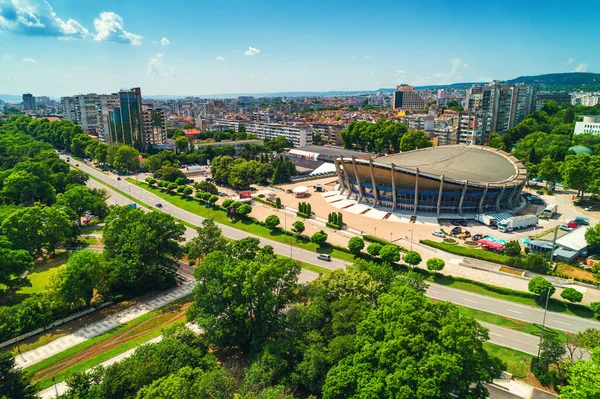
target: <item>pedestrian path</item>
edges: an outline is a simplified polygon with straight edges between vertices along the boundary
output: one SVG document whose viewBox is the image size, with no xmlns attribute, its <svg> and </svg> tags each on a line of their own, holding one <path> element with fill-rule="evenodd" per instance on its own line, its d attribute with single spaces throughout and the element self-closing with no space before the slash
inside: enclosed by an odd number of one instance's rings
<svg viewBox="0 0 600 399">
<path fill-rule="evenodd" d="M 193 282 L 188 284 L 180 286 L 155 297 L 145 300 L 136 305 L 117 313 L 102 320 L 91 324 L 71 334 L 64 336 L 53 341 L 48 344 L 27 352 L 25 352 L 15 358 L 16 367 L 25 368 L 64 351 L 87 340 L 100 335 L 145 314 L 177 300 L 191 293 L 196 282 Z"/>
</svg>

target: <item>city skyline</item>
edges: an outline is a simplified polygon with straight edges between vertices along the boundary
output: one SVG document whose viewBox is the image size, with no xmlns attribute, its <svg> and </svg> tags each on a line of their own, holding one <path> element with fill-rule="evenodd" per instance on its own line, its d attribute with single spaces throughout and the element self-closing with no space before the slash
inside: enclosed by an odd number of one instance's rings
<svg viewBox="0 0 600 399">
<path fill-rule="evenodd" d="M 229 2 L 225 4 L 174 4 L 169 6 L 153 1 L 143 3 L 107 1 L 100 5 L 72 0 L 2 0 L 0 4 L 0 64 L 4 73 L 0 79 L 0 92 L 10 94 L 30 93 L 56 97 L 88 92 L 113 93 L 124 87 L 142 86 L 147 95 L 197 95 L 299 91 L 373 90 L 402 83 L 417 85 L 444 84 L 460 82 L 486 82 L 493 79 L 508 79 L 523 75 L 577 71 L 594 71 L 600 61 L 600 55 L 593 51 L 593 27 L 577 23 L 577 18 L 595 11 L 592 1 L 580 2 L 566 9 L 539 2 L 492 4 L 481 4 L 467 1 L 439 2 L 434 8 L 412 3 L 363 5 L 357 2 L 342 2 L 287 4 Z M 561 35 L 557 34 L 555 25 L 543 21 L 561 20 Z"/>
</svg>

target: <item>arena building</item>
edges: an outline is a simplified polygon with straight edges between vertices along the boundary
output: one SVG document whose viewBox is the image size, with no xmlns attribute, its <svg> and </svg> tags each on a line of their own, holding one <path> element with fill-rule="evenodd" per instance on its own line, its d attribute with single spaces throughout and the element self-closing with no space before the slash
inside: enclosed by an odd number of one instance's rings
<svg viewBox="0 0 600 399">
<path fill-rule="evenodd" d="M 347 192 L 347 199 L 354 194 L 359 202 L 363 200 L 379 205 L 416 212 L 444 214 L 475 214 L 491 211 L 510 210 L 519 205 L 521 192 L 527 179 L 527 172 L 523 164 L 511 155 L 493 148 L 470 145 L 455 145 L 421 149 L 388 156 L 367 159 L 339 156 L 335 158 L 336 172 L 341 183 L 340 189 L 342 194 Z"/>
</svg>

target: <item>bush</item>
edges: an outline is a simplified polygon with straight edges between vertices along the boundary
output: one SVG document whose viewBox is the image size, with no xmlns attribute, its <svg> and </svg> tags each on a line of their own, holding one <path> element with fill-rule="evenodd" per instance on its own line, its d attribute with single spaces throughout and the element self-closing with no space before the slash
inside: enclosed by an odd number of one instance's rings
<svg viewBox="0 0 600 399">
<path fill-rule="evenodd" d="M 305 226 L 303 222 L 299 221 L 295 221 L 292 225 L 292 232 L 299 237 L 304 232 L 305 228 Z"/>
<path fill-rule="evenodd" d="M 357 255 L 361 252 L 365 245 L 364 240 L 359 237 L 353 237 L 349 240 L 348 247 L 349 250 L 352 254 Z"/>
<path fill-rule="evenodd" d="M 281 199 L 278 197 L 276 197 L 275 202 L 275 207 L 278 209 L 282 208 L 281 207 Z"/>
<path fill-rule="evenodd" d="M 572 303 L 577 303 L 581 302 L 583 298 L 583 294 L 575 289 L 573 288 L 566 288 L 561 292 L 561 297 Z"/>
<path fill-rule="evenodd" d="M 367 252 L 372 256 L 374 257 L 378 256 L 382 247 L 382 245 L 376 242 L 375 243 L 371 243 L 367 248 Z"/>
<path fill-rule="evenodd" d="M 241 216 L 246 216 L 251 213 L 252 209 L 250 205 L 246 204 L 241 204 L 241 205 L 235 208 L 236 215 L 237 214 Z"/>
<path fill-rule="evenodd" d="M 191 187 L 187 186 L 186 185 L 183 191 L 183 194 L 187 196 L 191 195 L 193 193 L 193 189 Z"/>
<path fill-rule="evenodd" d="M 541 255 L 535 254 L 531 254 L 524 258 L 519 258 L 515 257 L 508 259 L 507 265 L 512 267 L 531 271 L 543 274 L 547 274 L 550 268 L 550 264 Z"/>
<path fill-rule="evenodd" d="M 409 251 L 404 257 L 404 261 L 408 264 L 414 267 L 421 263 L 422 259 L 419 253 L 415 251 Z"/>
<path fill-rule="evenodd" d="M 307 214 L 299 211 L 297 213 L 298 218 L 299 217 L 301 217 L 307 219 L 305 218 L 310 218 L 310 215 Z"/>
<path fill-rule="evenodd" d="M 328 236 L 323 230 L 319 230 L 321 231 L 316 232 L 311 236 L 310 241 L 317 244 L 321 246 L 325 243 L 328 237 Z"/>
<path fill-rule="evenodd" d="M 179 193 L 183 193 L 185 188 L 187 187 L 184 185 L 179 185 L 177 188 L 177 192 Z"/>
<path fill-rule="evenodd" d="M 505 255 L 513 257 L 520 256 L 521 252 L 521 248 L 520 244 L 517 240 L 513 240 L 506 243 L 504 250 Z"/>
<path fill-rule="evenodd" d="M 444 268 L 445 264 L 444 260 L 443 260 L 439 258 L 431 258 L 427 260 L 426 265 L 428 270 L 433 271 L 440 271 Z"/>
<path fill-rule="evenodd" d="M 218 201 L 219 197 L 215 195 L 211 195 L 208 199 L 208 203 L 209 202 L 212 204 L 216 203 Z"/>
<path fill-rule="evenodd" d="M 231 199 L 225 199 L 222 204 L 223 208 L 228 208 L 235 202 Z M 196 195 L 198 196 L 198 192 Z"/>
<path fill-rule="evenodd" d="M 538 299 L 542 297 L 548 295 L 552 296 L 556 289 L 555 288 L 552 283 L 540 276 L 537 276 L 530 280 L 528 284 L 528 290 L 538 296 Z M 549 295 L 548 293 L 549 290 Z"/>
<path fill-rule="evenodd" d="M 340 228 L 340 226 L 336 224 L 329 222 L 328 223 L 327 221 L 326 226 L 336 230 L 339 230 Z"/>
<path fill-rule="evenodd" d="M 265 224 L 266 227 L 272 230 L 276 229 L 279 224 L 280 224 L 280 220 L 278 216 L 274 215 L 269 215 L 265 220 L 264 224 Z"/>
<path fill-rule="evenodd" d="M 178 186 L 185 185 L 186 181 L 186 178 L 184 177 L 179 177 L 175 179 L 175 182 Z"/>
<path fill-rule="evenodd" d="M 591 303 L 590 304 L 590 308 L 595 315 L 599 316 L 600 314 L 600 302 L 593 302 Z"/>
<path fill-rule="evenodd" d="M 259 193 L 258 198 L 262 198 L 261 199 L 265 197 L 265 195 L 264 194 L 260 194 Z"/>
<path fill-rule="evenodd" d="M 389 244 L 382 247 L 379 253 L 380 258 L 385 262 L 389 262 L 391 263 L 396 262 L 400 260 L 400 250 L 398 246 L 393 244 Z"/>
<path fill-rule="evenodd" d="M 443 241 L 444 243 L 449 244 L 455 244 L 458 242 L 455 239 L 451 238 L 444 238 Z"/>
</svg>

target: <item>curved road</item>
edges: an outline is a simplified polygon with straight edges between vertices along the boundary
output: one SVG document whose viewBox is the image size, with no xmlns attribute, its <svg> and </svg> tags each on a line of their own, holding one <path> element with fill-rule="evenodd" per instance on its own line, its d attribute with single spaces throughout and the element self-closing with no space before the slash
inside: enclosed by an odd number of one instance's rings
<svg viewBox="0 0 600 399">
<path fill-rule="evenodd" d="M 451 302 L 464 306 L 532 323 L 542 323 L 544 309 L 519 304 L 437 284 L 431 284 L 427 295 L 433 298 Z M 122 191 L 152 207 L 158 203 L 164 204 L 160 210 L 175 217 L 198 226 L 203 222 L 204 218 L 168 203 L 154 194 L 123 179 L 119 181 L 113 173 L 108 175 L 88 166 L 82 162 L 78 163 L 80 169 L 105 183 Z M 217 223 L 223 231 L 224 236 L 237 240 L 250 236 L 259 238 L 262 244 L 272 245 L 276 253 L 329 269 L 345 268 L 347 262 L 332 258 L 331 262 L 320 261 L 315 253 L 268 239 L 251 234 L 235 228 Z M 546 326 L 568 332 L 575 333 L 590 328 L 600 329 L 600 321 L 548 311 L 546 318 Z M 194 234 L 192 229 L 190 233 L 185 235 Z M 73 165 L 78 162 L 72 160 Z M 66 158 L 65 154 L 60 157 Z"/>
</svg>

